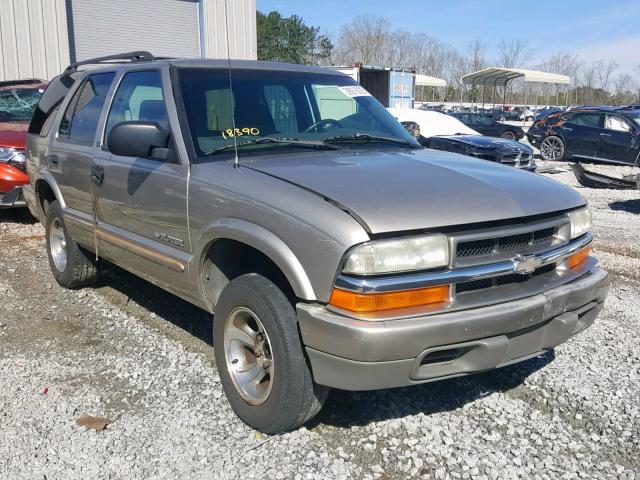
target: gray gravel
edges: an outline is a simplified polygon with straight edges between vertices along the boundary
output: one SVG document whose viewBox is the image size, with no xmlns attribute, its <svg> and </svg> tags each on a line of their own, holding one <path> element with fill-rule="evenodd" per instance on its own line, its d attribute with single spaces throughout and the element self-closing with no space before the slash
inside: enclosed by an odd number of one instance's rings
<svg viewBox="0 0 640 480">
<path fill-rule="evenodd" d="M 640 478 L 640 348 L 636 339 L 640 325 L 640 191 L 601 191 L 579 188 L 593 208 L 596 234 L 595 253 L 613 274 L 613 290 L 596 325 L 551 353 L 498 371 L 411 388 L 361 393 L 333 392 L 320 416 L 304 429 L 274 437 L 261 436 L 236 419 L 222 392 L 212 354 L 210 318 L 202 311 L 117 268 L 108 266 L 97 288 L 70 292 L 58 287 L 48 270 L 41 227 L 15 211 L 0 213 L 0 478 L 309 478 L 505 478 Z M 102 433 L 74 425 L 80 414 L 104 415 L 114 421 Z M 572 172 L 549 176 L 577 188 Z M 597 167 L 618 174 L 625 168 Z"/>
</svg>

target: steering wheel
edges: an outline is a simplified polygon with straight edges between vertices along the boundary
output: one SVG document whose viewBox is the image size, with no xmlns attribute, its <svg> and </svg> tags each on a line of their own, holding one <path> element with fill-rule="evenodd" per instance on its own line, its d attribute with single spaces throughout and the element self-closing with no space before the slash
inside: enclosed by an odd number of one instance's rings
<svg viewBox="0 0 640 480">
<path fill-rule="evenodd" d="M 343 125 L 338 121 L 334 119 L 326 118 L 328 119 L 323 119 L 316 122 L 309 126 L 304 132 L 309 133 L 313 132 L 317 133 L 328 130 L 330 125 L 334 128 L 343 128 Z"/>
</svg>

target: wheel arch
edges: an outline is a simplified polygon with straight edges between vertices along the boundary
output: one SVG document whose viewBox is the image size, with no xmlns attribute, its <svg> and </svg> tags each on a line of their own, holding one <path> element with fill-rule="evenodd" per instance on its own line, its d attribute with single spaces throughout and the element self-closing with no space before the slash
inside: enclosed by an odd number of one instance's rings
<svg viewBox="0 0 640 480">
<path fill-rule="evenodd" d="M 58 185 L 53 176 L 48 172 L 43 172 L 34 183 L 34 194 L 36 198 L 36 205 L 38 216 L 43 223 L 46 214 L 45 207 L 45 201 L 51 202 L 57 200 L 60 204 L 63 210 L 66 206 Z"/>
<path fill-rule="evenodd" d="M 266 265 L 260 265 L 247 271 L 247 262 L 260 260 L 256 255 L 267 259 L 278 271 L 267 270 L 267 276 L 272 273 L 277 278 L 270 278 L 276 284 L 280 273 L 295 297 L 306 300 L 317 300 L 316 295 L 312 285 L 301 263 L 285 242 L 272 232 L 257 224 L 240 219 L 228 218 L 220 220 L 209 226 L 201 237 L 197 267 L 197 280 L 206 304 L 213 310 L 221 290 L 230 280 L 243 273 L 260 273 Z M 233 251 L 239 258 L 222 258 L 221 261 L 233 262 L 227 265 L 218 264 L 217 248 L 227 253 Z M 206 281 L 207 271 L 213 267 L 214 278 Z M 234 273 L 231 277 L 223 271 L 225 266 L 231 267 Z M 235 265 L 239 259 L 240 265 Z"/>
</svg>

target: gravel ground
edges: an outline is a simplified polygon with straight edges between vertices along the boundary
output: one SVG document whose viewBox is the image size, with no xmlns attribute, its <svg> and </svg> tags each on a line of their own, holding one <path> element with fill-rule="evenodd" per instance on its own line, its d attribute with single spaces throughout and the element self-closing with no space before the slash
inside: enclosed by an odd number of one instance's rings
<svg viewBox="0 0 640 480">
<path fill-rule="evenodd" d="M 591 478 L 640 479 L 640 349 L 635 339 L 640 323 L 640 191 L 591 190 L 579 187 L 571 172 L 549 176 L 580 189 L 593 208 L 595 227 L 595 253 L 613 276 L 613 287 L 605 308 L 594 326 L 552 352 L 524 363 L 473 376 L 410 388 L 361 393 L 333 392 L 320 416 L 305 428 L 279 436 L 266 437 L 245 426 L 234 415 L 222 392 L 211 348 L 211 319 L 202 311 L 117 268 L 107 265 L 97 288 L 68 292 L 54 282 L 46 260 L 42 228 L 20 212 L 0 212 L 0 434 L 0 478 L 249 478 L 479 478 Z M 75 419 L 82 414 L 105 416 L 114 421 L 102 433 L 76 426 Z M 617 176 L 628 168 L 588 166 Z"/>
</svg>

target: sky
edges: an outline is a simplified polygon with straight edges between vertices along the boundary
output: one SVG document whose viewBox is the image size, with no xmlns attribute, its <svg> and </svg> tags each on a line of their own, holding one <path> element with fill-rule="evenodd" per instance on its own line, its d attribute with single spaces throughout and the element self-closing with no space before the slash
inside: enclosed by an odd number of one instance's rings
<svg viewBox="0 0 640 480">
<path fill-rule="evenodd" d="M 575 53 L 586 61 L 614 60 L 620 64 L 620 71 L 632 72 L 640 63 L 640 0 L 605 1 L 599 0 L 484 0 L 480 1 L 464 0 L 419 0 L 400 2 L 385 0 L 257 0 L 257 9 L 263 12 L 275 10 L 287 16 L 294 14 L 301 16 L 307 25 L 320 26 L 324 32 L 334 36 L 338 34 L 341 26 L 357 15 L 372 14 L 388 18 L 395 27 L 415 32 L 422 32 L 447 43 L 463 51 L 472 39 L 478 37 L 488 45 L 489 59 L 494 57 L 497 43 L 503 38 L 508 39 L 518 38 L 528 41 L 535 51 L 531 64 L 561 51 Z"/>
</svg>

